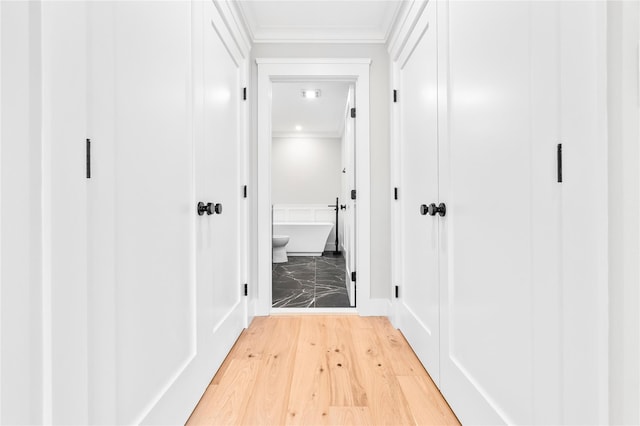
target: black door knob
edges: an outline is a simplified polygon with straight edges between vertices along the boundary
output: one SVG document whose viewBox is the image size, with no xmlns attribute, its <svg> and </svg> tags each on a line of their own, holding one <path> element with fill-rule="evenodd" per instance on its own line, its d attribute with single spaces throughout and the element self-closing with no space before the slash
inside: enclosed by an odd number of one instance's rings
<svg viewBox="0 0 640 426">
<path fill-rule="evenodd" d="M 342 210 L 346 210 L 347 206 L 345 205 L 340 205 L 340 209 Z"/>
<path fill-rule="evenodd" d="M 216 214 L 222 214 L 223 209 L 222 208 L 222 204 L 218 203 L 217 202 L 213 208 L 213 209 Z"/>
<path fill-rule="evenodd" d="M 212 203 L 208 203 L 206 204 L 202 202 L 199 202 L 197 206 L 197 212 L 200 217 L 206 213 L 208 214 L 206 215 L 212 215 L 214 212 L 214 207 Z"/>
<path fill-rule="evenodd" d="M 197 208 L 197 212 L 199 216 L 201 216 L 205 214 L 208 210 L 208 205 L 202 202 L 198 202 Z"/>
<path fill-rule="evenodd" d="M 420 207 L 420 214 L 423 215 L 427 215 L 429 208 L 426 204 L 422 204 Z"/>
<path fill-rule="evenodd" d="M 439 214 L 443 218 L 446 214 L 446 206 L 444 203 L 440 203 L 437 207 L 435 203 L 431 203 L 428 207 L 428 213 L 432 216 L 436 216 L 434 215 Z"/>
</svg>

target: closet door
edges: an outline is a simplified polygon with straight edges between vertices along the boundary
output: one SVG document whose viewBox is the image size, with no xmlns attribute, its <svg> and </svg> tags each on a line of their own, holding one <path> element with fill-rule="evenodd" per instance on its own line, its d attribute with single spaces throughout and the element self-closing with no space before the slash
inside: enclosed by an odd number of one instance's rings
<svg viewBox="0 0 640 426">
<path fill-rule="evenodd" d="M 449 93 L 442 105 L 440 151 L 441 199 L 447 203 L 447 215 L 441 222 L 441 390 L 463 424 L 551 424 L 560 423 L 561 356 L 559 243 L 560 189 L 556 174 L 556 148 L 559 122 L 558 4 L 549 2 L 448 2 L 448 14 L 441 14 L 441 87 Z"/>
<path fill-rule="evenodd" d="M 439 215 L 430 216 L 425 208 L 432 203 L 438 204 L 438 133 L 437 110 L 438 95 L 437 78 L 437 49 L 435 4 L 430 2 L 417 25 L 418 29 L 408 41 L 409 46 L 399 60 L 399 89 L 398 94 L 400 125 L 400 240 L 401 278 L 399 290 L 398 325 L 416 353 L 436 383 L 439 383 L 439 344 L 440 326 L 439 322 L 438 241 L 438 231 Z"/>
<path fill-rule="evenodd" d="M 222 41 L 231 39 L 211 2 L 100 2 L 92 4 L 91 47 L 91 137 L 94 150 L 91 202 L 90 370 L 91 422 L 123 424 L 184 424 L 245 324 L 239 273 L 239 144 L 240 87 L 237 54 L 235 61 Z M 217 213 L 198 215 L 197 201 L 222 205 Z"/>
</svg>

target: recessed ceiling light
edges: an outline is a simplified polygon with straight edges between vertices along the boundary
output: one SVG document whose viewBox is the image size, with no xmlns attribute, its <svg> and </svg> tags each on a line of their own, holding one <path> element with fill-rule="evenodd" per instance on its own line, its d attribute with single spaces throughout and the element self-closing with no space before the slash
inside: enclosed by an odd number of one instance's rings
<svg viewBox="0 0 640 426">
<path fill-rule="evenodd" d="M 314 99 L 320 97 L 320 90 L 318 89 L 304 89 L 306 90 L 302 90 L 302 96 L 307 99 Z"/>
<path fill-rule="evenodd" d="M 296 131 L 300 131 L 302 130 L 302 126 L 298 125 L 295 126 Z"/>
</svg>

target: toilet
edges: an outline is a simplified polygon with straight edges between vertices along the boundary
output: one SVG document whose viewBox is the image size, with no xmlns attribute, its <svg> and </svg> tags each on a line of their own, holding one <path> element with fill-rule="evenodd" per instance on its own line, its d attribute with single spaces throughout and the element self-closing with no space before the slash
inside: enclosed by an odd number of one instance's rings
<svg viewBox="0 0 640 426">
<path fill-rule="evenodd" d="M 284 263 L 288 261 L 286 246 L 289 241 L 289 236 L 277 235 L 273 235 L 272 240 L 272 263 Z"/>
</svg>

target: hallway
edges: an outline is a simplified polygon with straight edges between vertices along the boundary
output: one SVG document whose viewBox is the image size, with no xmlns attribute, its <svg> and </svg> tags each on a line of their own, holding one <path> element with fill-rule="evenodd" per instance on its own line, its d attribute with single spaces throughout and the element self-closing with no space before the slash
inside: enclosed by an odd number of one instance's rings
<svg viewBox="0 0 640 426">
<path fill-rule="evenodd" d="M 0 425 L 149 425 L 186 424 L 287 424 L 619 424 L 640 425 L 640 27 L 640 1 L 277 0 L 95 1 L 0 1 Z M 345 260 L 325 255 L 341 251 Z"/>
<path fill-rule="evenodd" d="M 244 331 L 210 384 L 187 424 L 200 425 L 234 424 L 241 425 L 278 425 L 289 424 L 312 425 L 370 425 L 459 424 L 453 413 L 399 331 L 393 328 L 387 318 L 351 316 L 284 316 L 256 317 L 248 329 Z"/>
</svg>

